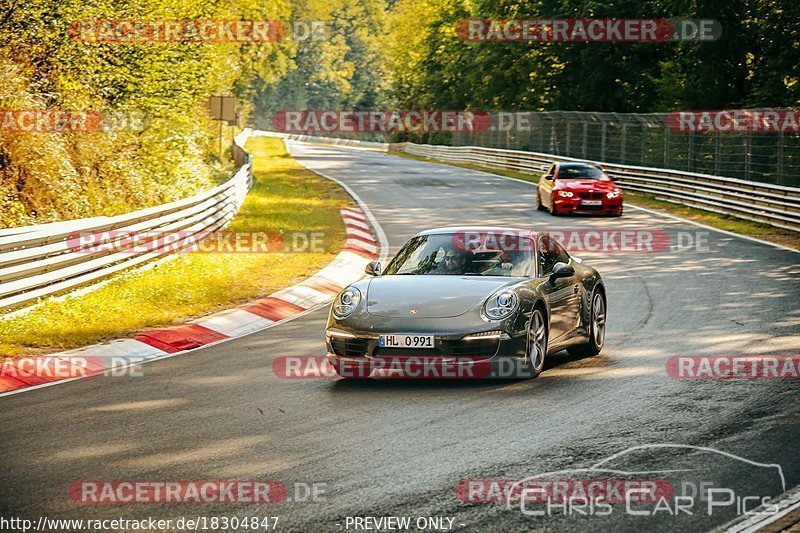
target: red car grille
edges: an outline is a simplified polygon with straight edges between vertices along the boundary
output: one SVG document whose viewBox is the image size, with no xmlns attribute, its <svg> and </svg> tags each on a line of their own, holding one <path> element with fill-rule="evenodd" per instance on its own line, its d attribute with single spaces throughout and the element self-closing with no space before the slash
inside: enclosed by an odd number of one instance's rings
<svg viewBox="0 0 800 533">
<path fill-rule="evenodd" d="M 578 197 L 582 199 L 596 200 L 600 200 L 604 198 L 605 193 L 601 192 L 579 192 Z"/>
</svg>

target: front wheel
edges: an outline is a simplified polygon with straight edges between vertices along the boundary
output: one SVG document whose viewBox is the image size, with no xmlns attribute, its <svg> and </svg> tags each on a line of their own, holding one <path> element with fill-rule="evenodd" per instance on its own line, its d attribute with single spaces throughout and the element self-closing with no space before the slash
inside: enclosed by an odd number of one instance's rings
<svg viewBox="0 0 800 533">
<path fill-rule="evenodd" d="M 548 331 L 542 312 L 539 308 L 535 308 L 530 319 L 527 335 L 526 360 L 525 365 L 528 377 L 533 378 L 537 377 L 543 370 L 547 351 Z"/>
<path fill-rule="evenodd" d="M 606 315 L 606 302 L 603 294 L 596 290 L 592 298 L 590 324 L 590 333 L 588 342 L 568 348 L 568 352 L 572 355 L 583 356 L 593 356 L 599 354 L 603 347 L 605 337 Z"/>
</svg>

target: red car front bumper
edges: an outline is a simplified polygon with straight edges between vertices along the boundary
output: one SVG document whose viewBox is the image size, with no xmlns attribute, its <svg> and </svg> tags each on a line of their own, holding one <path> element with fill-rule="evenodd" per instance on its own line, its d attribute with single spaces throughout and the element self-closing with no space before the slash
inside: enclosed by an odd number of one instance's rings
<svg viewBox="0 0 800 533">
<path fill-rule="evenodd" d="M 555 208 L 558 213 L 576 213 L 599 214 L 621 214 L 623 207 L 623 203 L 622 198 L 614 198 L 612 199 L 604 198 L 600 200 L 588 200 L 592 202 L 600 202 L 600 205 L 586 205 L 587 200 L 575 197 L 571 198 L 555 198 Z"/>
</svg>

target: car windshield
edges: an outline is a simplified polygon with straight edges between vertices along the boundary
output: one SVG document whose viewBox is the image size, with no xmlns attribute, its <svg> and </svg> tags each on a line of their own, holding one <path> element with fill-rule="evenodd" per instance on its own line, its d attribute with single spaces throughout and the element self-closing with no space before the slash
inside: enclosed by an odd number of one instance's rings
<svg viewBox="0 0 800 533">
<path fill-rule="evenodd" d="M 474 232 L 451 233 L 416 236 L 405 244 L 384 270 L 384 275 L 460 275 L 519 277 L 529 276 L 533 263 L 533 241 L 526 237 L 518 236 L 512 233 Z"/>
<path fill-rule="evenodd" d="M 578 179 L 601 180 L 608 180 L 608 177 L 599 169 L 595 167 L 586 165 L 563 165 L 559 167 L 558 174 L 558 179 Z"/>
</svg>

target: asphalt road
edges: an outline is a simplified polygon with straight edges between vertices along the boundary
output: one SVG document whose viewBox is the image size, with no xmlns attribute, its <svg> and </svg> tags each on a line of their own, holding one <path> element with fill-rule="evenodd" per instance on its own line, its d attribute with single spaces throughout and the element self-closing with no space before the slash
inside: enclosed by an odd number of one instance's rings
<svg viewBox="0 0 800 533">
<path fill-rule="evenodd" d="M 602 272 L 607 284 L 609 308 L 607 345 L 599 357 L 579 359 L 555 354 L 539 379 L 524 381 L 356 381 L 281 379 L 272 374 L 272 361 L 282 355 L 324 355 L 323 331 L 327 310 L 320 310 L 270 330 L 141 367 L 145 377 L 108 377 L 70 383 L 0 399 L 0 516 L 82 518 L 216 516 L 279 516 L 278 531 L 346 531 L 347 516 L 441 516 L 454 518 L 453 528 L 466 531 L 583 530 L 706 530 L 735 516 L 733 506 L 708 509 L 702 502 L 682 515 L 632 516 L 619 504 L 606 516 L 555 509 L 547 516 L 528 516 L 518 507 L 460 501 L 455 490 L 461 480 L 522 478 L 567 469 L 582 469 L 634 446 L 668 444 L 718 449 L 733 456 L 692 448 L 649 448 L 628 452 L 605 465 L 649 478 L 735 488 L 737 495 L 778 495 L 775 470 L 751 463 L 779 464 L 787 489 L 800 483 L 800 397 L 797 380 L 681 380 L 668 377 L 664 364 L 673 355 L 800 355 L 800 269 L 797 254 L 630 208 L 622 218 L 552 217 L 533 208 L 535 188 L 525 183 L 447 166 L 419 162 L 364 151 L 295 144 L 293 151 L 301 162 L 347 183 L 368 205 L 386 233 L 392 253 L 412 234 L 427 227 L 457 224 L 492 224 L 544 228 L 635 228 L 667 231 L 675 243 L 679 233 L 705 239 L 702 246 L 652 252 L 577 253 Z M 269 505 L 78 505 L 67 497 L 68 486 L 81 479 L 122 480 L 278 479 L 290 488 L 290 501 Z M 315 502 L 295 501 L 294 483 L 326 483 L 326 494 Z M 612 473 L 549 474 L 546 478 L 609 479 Z"/>
</svg>

